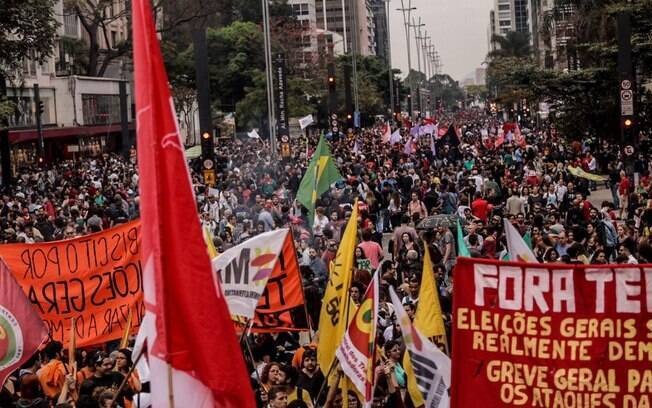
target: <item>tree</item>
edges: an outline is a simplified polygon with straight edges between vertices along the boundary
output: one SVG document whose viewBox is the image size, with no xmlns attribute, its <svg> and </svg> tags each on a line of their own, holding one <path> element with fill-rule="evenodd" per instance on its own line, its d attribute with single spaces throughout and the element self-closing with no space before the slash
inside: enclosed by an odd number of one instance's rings
<svg viewBox="0 0 652 408">
<path fill-rule="evenodd" d="M 52 53 L 57 25 L 53 15 L 54 0 L 35 0 L 31 1 L 17 0 L 5 0 L 0 11 L 0 74 L 6 78 L 14 75 L 22 66 L 26 57 L 43 63 Z"/>
<path fill-rule="evenodd" d="M 459 83 L 447 74 L 438 74 L 431 77 L 429 88 L 432 96 L 437 99 L 440 99 L 443 105 L 449 107 L 456 106 L 458 102 L 464 100 L 464 91 L 460 88 Z"/>
<path fill-rule="evenodd" d="M 637 93 L 637 117 L 635 121 L 639 129 L 649 130 L 652 125 L 652 94 L 646 90 L 645 85 L 652 76 L 652 37 L 649 33 L 652 28 L 652 2 L 640 2 L 589 0 L 558 0 L 543 24 L 543 39 L 549 42 L 554 29 L 558 36 L 567 37 L 566 46 L 558 48 L 558 57 L 568 60 L 565 71 L 541 69 L 531 58 L 512 52 L 490 54 L 490 60 L 487 74 L 489 87 L 496 101 L 507 106 L 527 100 L 528 104 L 536 106 L 537 102 L 547 102 L 551 110 L 550 119 L 563 134 L 571 138 L 583 138 L 587 133 L 609 139 L 616 139 L 619 133 L 619 75 L 617 70 L 618 48 L 616 18 L 619 12 L 628 11 L 632 17 L 632 55 Z"/>
<path fill-rule="evenodd" d="M 78 18 L 85 33 L 85 41 L 74 41 L 69 43 L 70 49 L 74 56 L 77 67 L 84 75 L 96 77 L 103 77 L 112 62 L 126 55 L 131 50 L 131 34 L 129 29 L 125 29 L 125 38 L 119 38 L 112 34 L 112 26 L 124 23 L 130 13 L 125 2 L 117 2 L 113 0 L 64 0 L 64 7 L 65 13 L 72 13 Z"/>
<path fill-rule="evenodd" d="M 501 58 L 505 57 L 522 58 L 527 58 L 531 56 L 532 52 L 532 48 L 530 44 L 531 37 L 529 32 L 522 32 L 510 31 L 505 34 L 505 36 L 494 34 L 491 39 L 492 43 L 498 47 L 489 53 L 489 58 Z"/>
<path fill-rule="evenodd" d="M 52 54 L 57 25 L 53 15 L 54 0 L 36 0 L 27 2 L 22 0 L 5 0 L 0 11 L 0 122 L 4 122 L 8 116 L 14 112 L 13 104 L 6 99 L 6 79 L 11 79 L 22 74 L 22 66 L 28 58 L 40 63 L 46 61 Z"/>
</svg>

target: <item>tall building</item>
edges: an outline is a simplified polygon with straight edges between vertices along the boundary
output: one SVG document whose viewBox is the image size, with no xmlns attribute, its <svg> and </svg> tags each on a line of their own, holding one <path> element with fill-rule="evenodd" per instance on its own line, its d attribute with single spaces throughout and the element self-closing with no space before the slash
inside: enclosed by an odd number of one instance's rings
<svg viewBox="0 0 652 408">
<path fill-rule="evenodd" d="M 375 54 L 382 58 L 387 62 L 389 62 L 388 58 L 390 45 L 389 43 L 388 22 L 388 18 L 386 10 L 386 0 L 371 0 L 371 10 L 373 14 L 375 33 Z"/>
<path fill-rule="evenodd" d="M 291 62 L 289 66 L 297 66 L 302 68 L 306 68 L 316 61 L 318 50 L 318 45 L 317 38 L 315 34 L 316 24 L 316 15 L 315 0 L 288 0 L 288 5 L 292 7 L 294 17 L 296 18 L 301 31 L 299 40 L 294 48 L 290 57 Z"/>
<path fill-rule="evenodd" d="M 346 51 L 351 50 L 354 40 L 352 33 L 356 34 L 355 40 L 356 46 L 356 50 L 359 55 L 375 55 L 376 47 L 374 15 L 371 6 L 371 0 L 316 0 L 317 28 L 333 31 L 343 36 L 346 40 Z M 344 11 L 341 7 L 344 2 Z M 356 7 L 351 7 L 353 3 Z"/>
<path fill-rule="evenodd" d="M 536 19 L 541 0 L 494 0 L 494 7 L 490 12 L 490 20 L 488 33 L 489 43 L 489 49 L 493 50 L 496 45 L 492 43 L 491 39 L 493 35 L 504 35 L 511 31 L 529 33 L 531 38 L 531 44 L 536 47 L 538 40 L 538 23 Z"/>
<path fill-rule="evenodd" d="M 541 36 L 540 43 L 543 56 L 542 61 L 543 66 L 548 69 L 567 70 L 579 69 L 581 64 L 577 57 L 573 40 L 575 36 L 572 18 L 575 13 L 575 9 L 572 5 L 556 6 L 554 0 L 542 0 L 542 7 L 540 11 L 540 20 L 549 19 L 548 32 L 548 36 Z"/>
</svg>

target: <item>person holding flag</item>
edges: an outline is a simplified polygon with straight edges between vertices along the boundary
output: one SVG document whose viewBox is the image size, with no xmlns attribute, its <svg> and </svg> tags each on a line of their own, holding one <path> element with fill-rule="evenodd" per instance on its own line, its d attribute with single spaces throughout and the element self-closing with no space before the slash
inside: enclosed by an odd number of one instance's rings
<svg viewBox="0 0 652 408">
<path fill-rule="evenodd" d="M 344 373 L 350 380 L 353 385 L 363 397 L 363 405 L 368 408 L 373 400 L 373 393 L 376 382 L 375 373 L 377 325 L 380 289 L 379 284 L 379 271 L 377 271 L 368 287 L 360 305 L 353 316 L 342 341 L 336 351 L 337 358 Z"/>
<path fill-rule="evenodd" d="M 328 340 L 319 342 L 317 350 L 318 362 L 323 373 L 328 377 L 333 371 L 336 350 L 348 325 L 349 316 L 353 314 L 350 308 L 349 290 L 351 285 L 354 262 L 354 252 L 357 245 L 358 225 L 358 207 L 357 202 L 353 205 L 353 210 L 345 229 L 336 257 L 332 265 L 329 278 L 323 299 L 319 322 L 319 338 Z"/>
<path fill-rule="evenodd" d="M 309 225 L 311 225 L 314 218 L 316 203 L 319 197 L 329 190 L 331 185 L 338 181 L 343 179 L 336 166 L 325 138 L 322 136 L 313 155 L 307 170 L 302 179 L 297 194 L 297 200 L 309 211 Z"/>
<path fill-rule="evenodd" d="M 219 281 L 211 285 L 214 278 L 197 212 L 197 206 L 185 157 L 153 18 L 154 14 L 150 0 L 132 0 L 132 17 L 138 150 L 142 253 L 145 316 L 141 324 L 140 342 L 133 352 L 137 356 L 146 349 L 149 364 L 152 406 L 159 408 L 189 407 L 204 408 L 232 407 L 251 408 L 255 406 L 254 397 L 234 328 Z M 228 370 L 218 369 L 228 365 Z"/>
</svg>

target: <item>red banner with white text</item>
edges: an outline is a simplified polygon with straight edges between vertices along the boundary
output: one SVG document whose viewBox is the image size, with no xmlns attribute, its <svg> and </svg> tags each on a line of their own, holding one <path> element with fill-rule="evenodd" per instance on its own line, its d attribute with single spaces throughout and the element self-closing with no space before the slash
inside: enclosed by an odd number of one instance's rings
<svg viewBox="0 0 652 408">
<path fill-rule="evenodd" d="M 652 406 L 652 265 L 576 265 L 509 263 L 459 257 L 455 270 L 453 332 L 452 407 L 461 408 L 480 406 L 485 408 L 524 407 L 590 408 L 594 407 L 635 408 Z"/>
</svg>

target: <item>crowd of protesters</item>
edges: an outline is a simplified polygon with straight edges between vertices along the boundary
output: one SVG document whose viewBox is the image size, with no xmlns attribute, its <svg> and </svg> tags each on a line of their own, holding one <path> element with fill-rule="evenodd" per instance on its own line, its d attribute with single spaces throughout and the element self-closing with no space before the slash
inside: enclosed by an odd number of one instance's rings
<svg viewBox="0 0 652 408">
<path fill-rule="evenodd" d="M 378 342 L 386 356 L 376 370 L 379 378 L 374 407 L 412 406 L 406 390 L 406 373 L 401 364 L 402 341 L 387 290 L 390 285 L 400 293 L 404 309 L 412 316 L 417 307 L 425 250 L 430 252 L 446 323 L 450 323 L 454 270 L 458 249 L 456 225 L 461 225 L 464 243 L 473 257 L 506 259 L 506 245 L 502 219 L 507 218 L 523 236 L 530 235 L 532 250 L 540 262 L 583 263 L 652 263 L 652 249 L 649 240 L 652 223 L 652 182 L 647 151 L 626 158 L 618 145 L 587 139 L 571 142 L 557 136 L 552 129 L 519 129 L 520 139 L 514 138 L 515 128 L 478 113 L 465 112 L 442 119 L 438 126 L 449 131 L 444 135 L 420 134 L 418 124 L 403 127 L 401 141 L 386 142 L 386 129 L 380 124 L 357 133 L 330 136 L 330 149 L 343 179 L 318 199 L 314 218 L 294 199 L 318 137 L 292 139 L 291 156 L 278 160 L 272 156 L 266 143 L 257 139 L 235 140 L 217 146 L 219 173 L 217 186 L 205 186 L 198 163 L 190 164 L 201 224 L 211 233 L 218 253 L 263 232 L 282 227 L 292 228 L 313 328 L 317 329 L 321 298 L 345 227 L 356 201 L 360 215 L 352 285 L 349 292 L 353 303 L 358 305 L 374 273 L 379 270 L 382 286 Z M 138 218 L 138 177 L 136 160 L 111 155 L 94 158 L 54 163 L 45 167 L 22 169 L 12 190 L 5 192 L 0 203 L 0 219 L 3 243 L 30 243 L 72 238 Z M 52 342 L 4 385 L 0 406 L 33 407 L 80 407 L 137 406 L 139 392 L 147 393 L 148 383 L 129 370 L 132 363 L 129 349 L 81 351 L 75 358 L 79 369 L 75 378 L 69 373 L 70 360 L 59 343 Z M 342 393 L 324 384 L 325 368 L 317 366 L 315 338 L 312 343 L 289 333 L 251 335 L 250 374 L 260 407 L 342 407 Z M 611 198 L 595 206 L 589 198 L 596 189 L 609 189 Z M 607 176 L 605 180 L 573 176 L 568 166 Z M 361 406 L 355 393 L 349 392 L 349 407 Z"/>
</svg>

